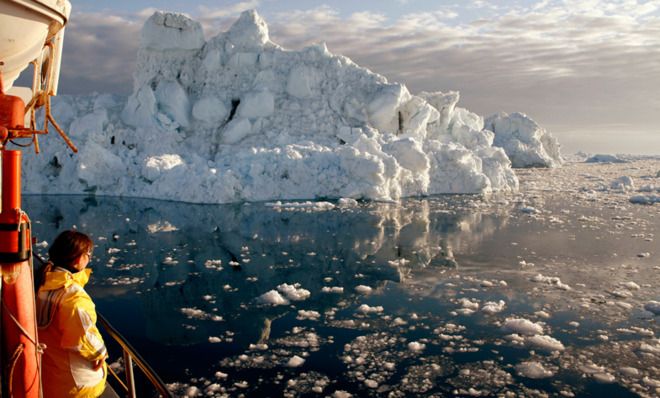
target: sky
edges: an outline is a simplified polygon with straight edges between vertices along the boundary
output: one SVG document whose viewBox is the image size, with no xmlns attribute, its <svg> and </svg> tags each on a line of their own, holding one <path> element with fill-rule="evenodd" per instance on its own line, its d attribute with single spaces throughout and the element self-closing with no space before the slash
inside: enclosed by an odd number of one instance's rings
<svg viewBox="0 0 660 398">
<path fill-rule="evenodd" d="M 110 92 L 128 95 L 132 90 L 132 79 L 142 23 L 156 10 L 182 12 L 200 22 L 208 39 L 226 30 L 242 11 L 255 8 L 268 24 L 271 40 L 286 48 L 295 50 L 323 41 L 332 53 L 346 55 L 357 63 L 408 87 L 411 92 L 459 90 L 461 94 L 460 106 L 484 116 L 501 111 L 526 113 L 558 138 L 566 154 L 581 150 L 592 152 L 660 154 L 660 0 L 488 0 L 470 1 L 420 0 L 341 0 L 337 1 L 295 0 L 196 1 L 191 0 L 72 0 L 73 11 L 66 31 L 62 74 L 60 78 L 60 93 L 71 94 Z"/>
</svg>

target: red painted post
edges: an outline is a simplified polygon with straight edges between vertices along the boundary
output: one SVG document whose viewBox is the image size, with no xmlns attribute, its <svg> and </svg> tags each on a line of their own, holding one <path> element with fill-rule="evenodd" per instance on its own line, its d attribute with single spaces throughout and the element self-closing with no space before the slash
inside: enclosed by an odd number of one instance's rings
<svg viewBox="0 0 660 398">
<path fill-rule="evenodd" d="M 18 398 L 40 398 L 39 357 L 37 353 L 37 331 L 35 315 L 35 301 L 32 270 L 30 266 L 31 246 L 31 237 L 28 217 L 21 209 L 21 151 L 2 150 L 2 195 L 0 215 L 0 266 L 2 273 L 2 350 L 3 368 L 7 371 L 3 375 L 3 395 Z"/>
</svg>

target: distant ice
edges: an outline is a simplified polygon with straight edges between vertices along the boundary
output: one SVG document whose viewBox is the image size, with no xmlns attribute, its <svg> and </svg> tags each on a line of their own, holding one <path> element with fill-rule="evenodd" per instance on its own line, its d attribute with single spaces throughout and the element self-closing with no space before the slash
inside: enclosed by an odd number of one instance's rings
<svg viewBox="0 0 660 398">
<path fill-rule="evenodd" d="M 618 155 L 604 154 L 597 154 L 590 157 L 585 160 L 586 163 L 626 163 L 629 161 L 616 156 Z"/>
<path fill-rule="evenodd" d="M 644 309 L 652 313 L 657 316 L 658 315 L 660 315 L 660 302 L 656 301 L 649 301 L 644 305 Z"/>
</svg>

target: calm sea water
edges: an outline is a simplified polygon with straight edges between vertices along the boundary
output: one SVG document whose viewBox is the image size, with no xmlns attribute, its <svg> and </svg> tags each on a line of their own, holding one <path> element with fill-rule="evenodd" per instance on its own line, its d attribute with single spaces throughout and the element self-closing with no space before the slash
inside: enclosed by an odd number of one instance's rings
<svg viewBox="0 0 660 398">
<path fill-rule="evenodd" d="M 659 221 L 644 208 L 629 209 L 624 217 L 613 217 L 609 208 L 594 209 L 551 194 L 544 201 L 544 215 L 523 208 L 514 200 L 483 200 L 479 197 L 452 196 L 390 204 L 363 203 L 355 207 L 322 210 L 279 207 L 270 204 L 196 205 L 140 199 L 69 196 L 28 196 L 23 199 L 38 241 L 51 241 L 58 232 L 74 226 L 92 235 L 96 244 L 89 290 L 98 309 L 143 355 L 178 396 L 345 396 L 495 396 L 515 393 L 530 396 L 654 396 L 653 380 L 660 379 L 656 317 L 642 308 L 647 301 L 659 299 L 658 261 L 641 253 L 660 253 L 655 239 Z M 552 349 L 506 327 L 507 319 L 524 319 L 544 329 L 540 334 L 560 343 L 560 349 Z M 289 303 L 276 306 L 264 300 L 263 295 L 274 290 Z M 483 311 L 493 301 L 495 311 Z"/>
</svg>

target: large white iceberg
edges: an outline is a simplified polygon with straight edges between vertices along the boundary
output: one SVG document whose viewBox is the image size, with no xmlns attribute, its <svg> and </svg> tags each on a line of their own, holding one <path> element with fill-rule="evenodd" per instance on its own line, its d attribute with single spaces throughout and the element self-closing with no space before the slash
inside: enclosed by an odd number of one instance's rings
<svg viewBox="0 0 660 398">
<path fill-rule="evenodd" d="M 448 193 L 479 193 L 517 190 L 519 184 L 504 149 L 493 145 L 498 135 L 484 128 L 484 118 L 457 106 L 458 92 L 411 94 L 406 87 L 356 65 L 348 58 L 330 53 L 323 43 L 297 51 L 288 51 L 270 41 L 266 23 L 255 11 L 247 11 L 227 31 L 205 41 L 200 24 L 183 15 L 158 12 L 148 19 L 143 28 L 132 95 L 127 100 L 116 96 L 58 97 L 53 111 L 81 151 L 75 156 L 58 140 L 52 138 L 42 148 L 43 153 L 25 162 L 25 190 L 29 193 L 87 193 L 147 197 L 193 202 L 216 203 L 286 199 L 351 198 L 394 200 L 402 197 Z"/>
</svg>

